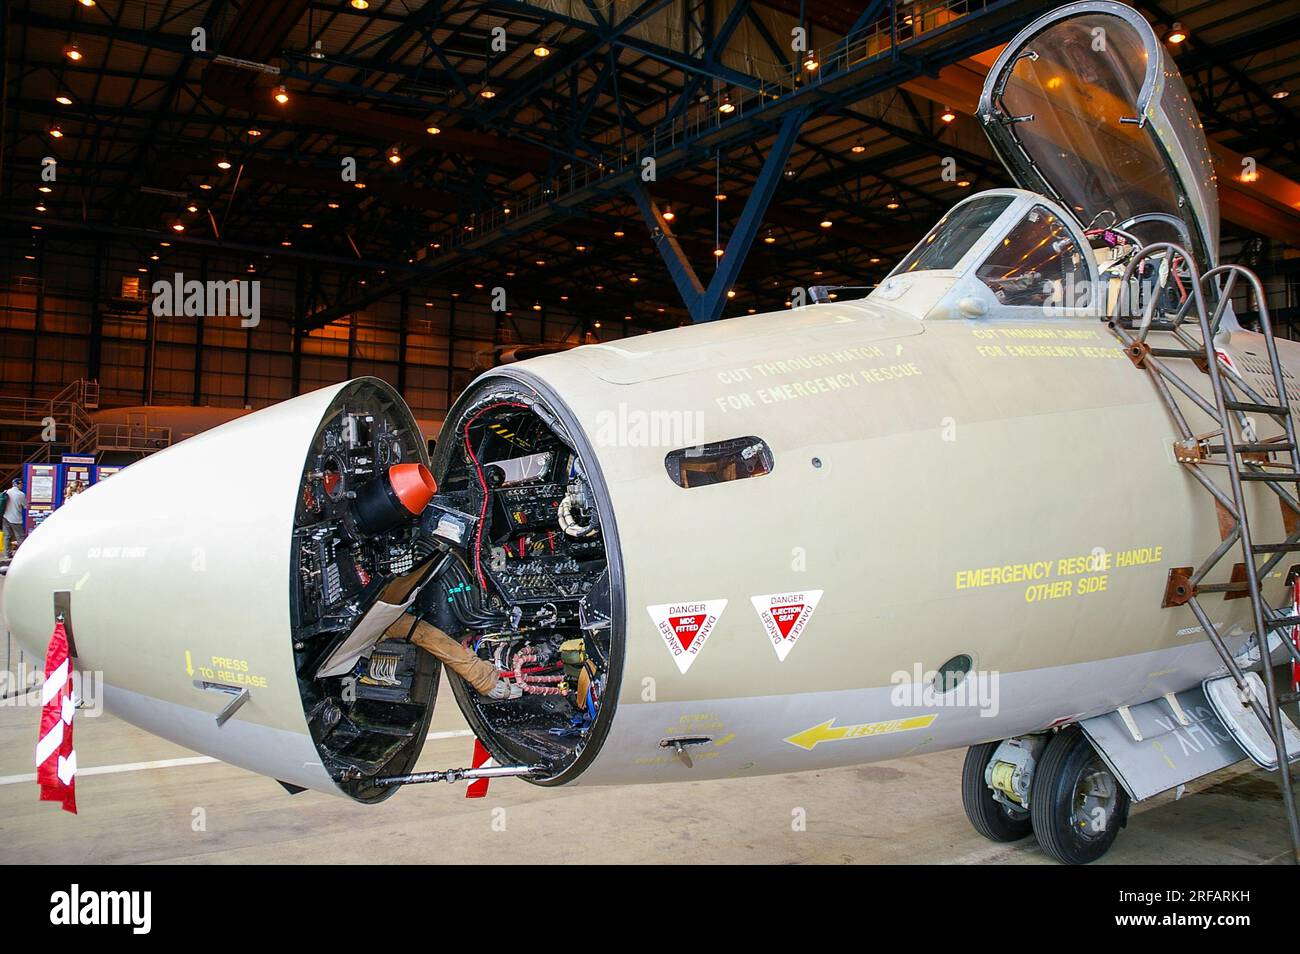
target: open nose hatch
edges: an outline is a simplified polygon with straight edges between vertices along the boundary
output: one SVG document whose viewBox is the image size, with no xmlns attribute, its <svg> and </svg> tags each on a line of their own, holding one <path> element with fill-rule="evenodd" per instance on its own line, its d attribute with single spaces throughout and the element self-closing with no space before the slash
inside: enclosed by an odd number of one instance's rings
<svg viewBox="0 0 1300 954">
<path fill-rule="evenodd" d="M 597 754 L 612 715 L 622 658 L 621 623 L 616 626 L 616 541 L 607 496 L 589 446 L 558 400 L 519 379 L 485 378 L 469 389 L 449 414 L 432 467 L 427 469 L 422 439 L 404 404 L 388 389 L 364 383 L 344 390 L 325 414 L 304 464 L 294 523 L 292 612 L 299 687 L 313 741 L 329 774 L 344 792 L 362 801 L 378 801 L 402 784 L 513 776 L 554 784 L 576 777 Z M 497 765 L 430 771 L 414 770 L 436 701 L 441 661 L 415 641 L 419 627 L 452 638 L 462 651 L 439 654 L 479 683 L 478 691 L 454 671 L 448 675 L 457 704 Z M 485 696 L 491 677 L 511 688 Z"/>
</svg>

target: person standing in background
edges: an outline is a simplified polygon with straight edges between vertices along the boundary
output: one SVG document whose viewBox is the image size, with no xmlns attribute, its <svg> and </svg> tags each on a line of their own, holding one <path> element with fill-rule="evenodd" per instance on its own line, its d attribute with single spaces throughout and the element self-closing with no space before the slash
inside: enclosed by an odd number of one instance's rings
<svg viewBox="0 0 1300 954">
<path fill-rule="evenodd" d="M 12 486 L 4 493 L 3 519 L 5 543 L 5 557 L 11 557 L 25 537 L 25 517 L 27 498 L 23 491 L 21 478 L 15 477 L 12 482 Z"/>
</svg>

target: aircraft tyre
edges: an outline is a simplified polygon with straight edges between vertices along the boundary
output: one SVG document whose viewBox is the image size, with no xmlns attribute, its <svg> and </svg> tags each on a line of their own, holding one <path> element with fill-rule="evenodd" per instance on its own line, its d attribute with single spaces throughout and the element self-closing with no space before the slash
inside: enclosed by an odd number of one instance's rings
<svg viewBox="0 0 1300 954">
<path fill-rule="evenodd" d="M 1127 820 L 1130 801 L 1123 788 L 1083 733 L 1075 726 L 1060 731 L 1048 744 L 1035 772 L 1030 798 L 1032 827 L 1042 850 L 1056 861 L 1067 864 L 1087 864 L 1100 858 L 1110 847 Z"/>
<path fill-rule="evenodd" d="M 1007 807 L 993 797 L 993 793 L 985 781 L 985 770 L 1000 744 L 998 740 L 970 747 L 966 754 L 962 774 L 962 800 L 968 819 L 978 833 L 995 842 L 1013 842 L 1027 837 L 1032 832 L 1032 822 L 1027 812 L 1019 815 L 1013 815 Z"/>
</svg>

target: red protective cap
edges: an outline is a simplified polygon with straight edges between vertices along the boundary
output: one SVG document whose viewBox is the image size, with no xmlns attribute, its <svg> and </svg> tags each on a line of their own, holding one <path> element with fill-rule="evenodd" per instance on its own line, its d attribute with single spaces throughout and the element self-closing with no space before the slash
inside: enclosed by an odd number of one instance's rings
<svg viewBox="0 0 1300 954">
<path fill-rule="evenodd" d="M 436 482 L 427 467 L 420 463 L 403 463 L 389 467 L 388 478 L 393 491 L 404 507 L 413 515 L 418 515 L 425 509 L 437 489 Z"/>
</svg>

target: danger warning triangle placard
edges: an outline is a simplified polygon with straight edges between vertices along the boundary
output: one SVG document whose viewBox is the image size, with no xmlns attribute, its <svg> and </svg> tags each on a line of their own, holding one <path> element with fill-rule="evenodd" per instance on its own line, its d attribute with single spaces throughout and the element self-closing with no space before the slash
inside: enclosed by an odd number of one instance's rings
<svg viewBox="0 0 1300 954">
<path fill-rule="evenodd" d="M 823 592 L 818 590 L 752 596 L 751 601 L 775 650 L 779 661 L 784 661 L 807 625 Z"/>
<path fill-rule="evenodd" d="M 673 657 L 681 673 L 685 674 L 702 649 L 727 604 L 726 599 L 700 601 L 646 606 L 656 628 Z"/>
</svg>

